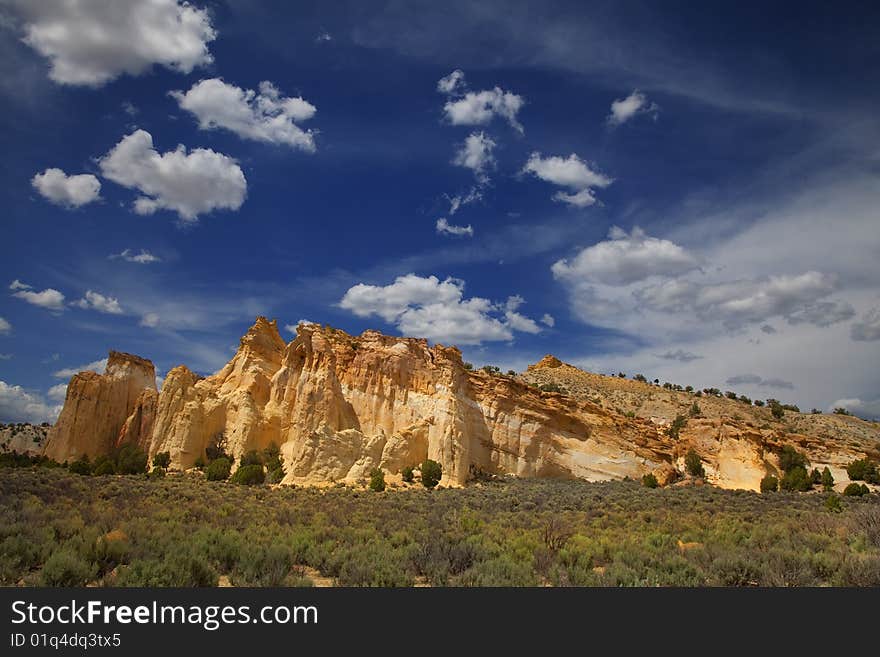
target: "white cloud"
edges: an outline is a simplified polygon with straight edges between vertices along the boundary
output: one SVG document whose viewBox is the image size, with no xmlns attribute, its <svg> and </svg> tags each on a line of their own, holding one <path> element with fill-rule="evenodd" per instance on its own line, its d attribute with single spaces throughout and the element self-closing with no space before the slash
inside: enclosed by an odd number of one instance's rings
<svg viewBox="0 0 880 657">
<path fill-rule="evenodd" d="M 649 102 L 645 95 L 637 90 L 635 90 L 626 98 L 614 100 L 611 106 L 611 110 L 606 120 L 607 124 L 611 127 L 616 127 L 626 122 L 638 114 L 651 114 L 656 118 L 659 108 L 655 103 Z"/>
<path fill-rule="evenodd" d="M 68 208 L 77 208 L 100 199 L 101 184 L 95 176 L 90 174 L 68 175 L 62 170 L 58 168 L 50 168 L 41 173 L 34 175 L 31 182 L 33 187 L 45 198 L 54 204 Z"/>
<path fill-rule="evenodd" d="M 0 316 L 0 334 L 6 334 L 10 333 L 12 329 L 12 325 L 4 318 Z"/>
<path fill-rule="evenodd" d="M 446 117 L 452 125 L 487 125 L 497 116 L 507 121 L 513 128 L 522 134 L 523 128 L 517 119 L 517 115 L 525 102 L 522 96 L 504 90 L 497 86 L 492 89 L 475 92 L 467 91 L 463 71 L 457 70 L 438 82 L 437 89 L 442 93 L 455 97 L 445 102 L 444 109 Z"/>
<path fill-rule="evenodd" d="M 136 253 L 130 249 L 126 249 L 118 254 L 113 254 L 109 256 L 109 259 L 122 259 L 128 262 L 140 264 L 148 264 L 157 262 L 161 262 L 161 258 L 141 248 L 140 253 Z"/>
<path fill-rule="evenodd" d="M 297 333 L 297 327 L 301 325 L 314 325 L 317 323 L 306 319 L 300 319 L 294 324 L 288 324 L 284 326 L 285 330 L 294 335 L 298 334 Z"/>
<path fill-rule="evenodd" d="M 506 304 L 497 304 L 480 297 L 464 298 L 464 282 L 450 277 L 441 282 L 435 275 L 426 278 L 411 274 L 396 278 L 393 284 L 385 286 L 358 284 L 349 289 L 338 305 L 361 317 L 379 316 L 387 322 L 395 324 L 404 335 L 423 337 L 452 344 L 468 345 L 491 341 L 510 341 L 514 331 L 536 332 L 540 330 L 534 322 L 515 311 L 522 300 L 518 297 L 511 297 Z"/>
<path fill-rule="evenodd" d="M 473 187 L 465 194 L 460 194 L 446 197 L 450 205 L 449 214 L 451 216 L 455 214 L 461 208 L 482 199 L 482 192 L 480 187 Z"/>
<path fill-rule="evenodd" d="M 139 323 L 140 326 L 148 328 L 155 328 L 159 325 L 160 321 L 160 315 L 154 312 L 146 312 L 142 317 Z"/>
<path fill-rule="evenodd" d="M 863 317 L 858 321 L 853 323 L 851 327 L 851 339 L 858 341 L 875 341 L 880 340 L 880 307 L 875 307 L 865 313 Z"/>
<path fill-rule="evenodd" d="M 453 164 L 472 170 L 479 184 L 484 186 L 488 181 L 487 169 L 494 168 L 496 162 L 493 153 L 496 143 L 487 135 L 483 131 L 471 133 L 457 152 L 453 160 Z"/>
<path fill-rule="evenodd" d="M 8 353 L 0 353 L 0 360 L 11 360 L 14 356 L 14 354 Z"/>
<path fill-rule="evenodd" d="M 436 222 L 436 232 L 439 234 L 445 234 L 455 236 L 466 236 L 471 237 L 474 235 L 474 231 L 471 225 L 463 226 L 455 225 L 448 222 L 446 218 L 439 218 Z"/>
<path fill-rule="evenodd" d="M 699 259 L 680 246 L 668 240 L 648 236 L 637 226 L 629 234 L 616 227 L 609 232 L 609 239 L 583 249 L 571 261 L 564 259 L 557 261 L 551 268 L 555 278 L 574 285 L 586 282 L 616 286 L 629 284 L 655 276 L 676 276 L 696 269 L 699 265 Z"/>
<path fill-rule="evenodd" d="M 30 304 L 54 311 L 60 311 L 64 310 L 64 302 L 65 298 L 63 294 L 57 290 L 50 288 L 38 292 L 33 290 L 32 286 L 26 284 L 16 279 L 10 284 L 9 288 L 15 291 L 12 296 L 23 300 Z"/>
<path fill-rule="evenodd" d="M 226 83 L 220 78 L 201 80 L 186 92 L 176 91 L 169 92 L 178 102 L 181 108 L 191 113 L 198 119 L 200 128 L 205 130 L 220 128 L 226 129 L 245 139 L 277 144 L 283 144 L 309 152 L 315 152 L 314 134 L 310 131 L 305 131 L 296 124 L 314 117 L 316 110 L 315 106 L 300 97 L 292 98 L 283 96 L 270 81 L 260 82 L 259 92 Z"/>
<path fill-rule="evenodd" d="M 62 402 L 65 400 L 68 383 L 59 383 L 49 388 L 47 395 L 50 400 L 58 402 Z"/>
<path fill-rule="evenodd" d="M 545 325 L 551 328 L 555 326 L 555 321 L 554 317 L 549 314 L 545 313 L 542 317 L 540 321 Z"/>
<path fill-rule="evenodd" d="M 834 408 L 843 408 L 855 415 L 867 419 L 880 419 L 880 399 L 869 401 L 864 401 L 858 398 L 847 398 L 837 400 L 828 406 L 828 410 L 832 412 Z"/>
<path fill-rule="evenodd" d="M 54 422 L 61 410 L 61 405 L 49 405 L 40 395 L 30 392 L 19 386 L 8 384 L 4 381 L 0 381 L 0 422 L 28 422 L 37 424 L 44 422 Z"/>
<path fill-rule="evenodd" d="M 317 35 L 315 39 L 316 43 L 324 43 L 332 41 L 333 39 L 332 35 L 326 32 L 322 32 Z"/>
<path fill-rule="evenodd" d="M 25 42 L 50 61 L 50 79 L 62 84 L 100 86 L 123 74 L 139 75 L 157 64 L 182 73 L 190 73 L 195 67 L 211 63 L 212 59 L 207 46 L 216 36 L 208 11 L 177 0 L 61 1 L 12 0 L 24 20 Z"/>
<path fill-rule="evenodd" d="M 107 357 L 77 367 L 65 368 L 52 373 L 53 378 L 68 379 L 76 374 L 86 371 L 90 371 L 102 374 L 106 369 L 108 361 Z"/>
<path fill-rule="evenodd" d="M 234 159 L 209 149 L 195 148 L 189 154 L 182 144 L 175 150 L 161 154 L 154 149 L 152 137 L 147 131 L 138 130 L 124 138 L 106 155 L 99 162 L 103 175 L 118 184 L 138 190 L 145 195 L 135 200 L 134 209 L 139 214 L 151 214 L 160 208 L 175 211 L 184 222 L 195 222 L 198 216 L 219 209 L 238 210 L 244 202 L 247 186 L 244 174 Z"/>
<path fill-rule="evenodd" d="M 566 158 L 558 156 L 542 157 L 540 153 L 533 152 L 523 169 L 523 173 L 531 173 L 540 179 L 562 187 L 568 188 L 572 193 L 561 191 L 556 192 L 553 196 L 553 200 L 563 202 L 576 207 L 586 207 L 596 202 L 592 188 L 605 188 L 613 182 L 611 178 L 591 169 L 588 164 L 573 153 Z"/>
<path fill-rule="evenodd" d="M 440 79 L 437 84 L 437 90 L 441 93 L 448 95 L 456 94 L 463 91 L 464 87 L 466 86 L 464 72 L 459 69 L 456 69 L 448 75 Z"/>
<path fill-rule="evenodd" d="M 84 310 L 95 310 L 102 313 L 109 314 L 123 314 L 123 310 L 120 305 L 117 298 L 106 296 L 88 289 L 85 296 L 72 304 Z"/>
</svg>

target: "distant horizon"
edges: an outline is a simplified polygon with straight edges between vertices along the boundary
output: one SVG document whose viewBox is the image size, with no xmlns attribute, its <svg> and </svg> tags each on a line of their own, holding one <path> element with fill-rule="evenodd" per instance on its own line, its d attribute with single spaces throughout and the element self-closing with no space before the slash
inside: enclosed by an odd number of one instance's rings
<svg viewBox="0 0 880 657">
<path fill-rule="evenodd" d="M 178 364 L 213 373 L 230 359 L 254 316 L 275 317 L 284 339 L 303 317 L 358 335 L 368 328 L 460 347 L 466 361 L 520 371 L 549 353 L 588 372 L 637 374 L 700 389 L 712 387 L 829 412 L 838 405 L 863 418 L 880 418 L 880 115 L 880 56 L 871 11 L 807 3 L 792 9 L 737 4 L 710 8 L 630 2 L 291 3 L 161 0 L 149 11 L 132 0 L 119 1 L 107 12 L 96 3 L 0 3 L 0 121 L 3 224 L 0 293 L 0 422 L 54 422 L 72 372 L 98 368 L 111 348 L 151 359 L 161 376 Z"/>
</svg>

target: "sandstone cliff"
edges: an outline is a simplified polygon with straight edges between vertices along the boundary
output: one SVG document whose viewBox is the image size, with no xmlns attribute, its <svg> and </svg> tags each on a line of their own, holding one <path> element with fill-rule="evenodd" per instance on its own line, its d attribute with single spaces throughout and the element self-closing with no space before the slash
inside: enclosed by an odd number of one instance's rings
<svg viewBox="0 0 880 657">
<path fill-rule="evenodd" d="M 462 485 L 476 472 L 592 479 L 636 477 L 653 471 L 661 481 L 672 481 L 683 468 L 684 455 L 692 446 L 703 456 L 709 481 L 728 488 L 756 488 L 762 476 L 775 468 L 774 455 L 783 442 L 794 442 L 818 464 L 830 464 L 839 482 L 842 464 L 876 447 L 877 431 L 858 443 L 851 433 L 847 442 L 793 432 L 791 427 L 767 427 L 721 415 L 691 421 L 676 441 L 665 434 L 669 418 L 650 417 L 615 407 L 588 385 L 596 377 L 548 356 L 521 377 L 467 370 L 456 347 L 430 346 L 425 340 L 393 337 L 369 330 L 357 337 L 329 327 L 300 326 L 295 340 L 285 344 L 274 323 L 260 317 L 246 333 L 234 358 L 214 376 L 200 377 L 182 365 L 169 371 L 160 394 L 155 389 L 152 364 L 136 357 L 113 353 L 105 375 L 83 373 L 73 378 L 60 419 L 50 433 L 46 454 L 60 460 L 105 452 L 128 441 L 153 454 L 169 450 L 174 468 L 187 469 L 211 448 L 220 446 L 235 457 L 273 443 L 281 447 L 287 472 L 285 483 L 314 484 L 363 480 L 375 466 L 393 475 L 428 458 L 441 462 L 445 485 Z M 535 386 L 539 382 L 560 382 L 566 392 L 545 391 Z"/>
<path fill-rule="evenodd" d="M 75 459 L 83 455 L 91 457 L 108 453 L 116 446 L 120 432 L 145 389 L 155 392 L 155 372 L 153 364 L 148 360 L 129 354 L 111 351 L 104 374 L 82 372 L 73 376 L 68 384 L 64 406 L 55 425 L 49 432 L 45 452 L 47 456 L 61 462 Z"/>
</svg>

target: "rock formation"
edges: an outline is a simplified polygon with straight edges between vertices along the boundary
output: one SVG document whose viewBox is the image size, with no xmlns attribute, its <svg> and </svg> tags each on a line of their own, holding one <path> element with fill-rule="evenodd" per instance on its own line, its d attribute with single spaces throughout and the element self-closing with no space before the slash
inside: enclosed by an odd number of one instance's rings
<svg viewBox="0 0 880 657">
<path fill-rule="evenodd" d="M 155 393 L 155 372 L 153 364 L 148 360 L 126 353 L 110 351 L 104 375 L 93 372 L 82 372 L 73 376 L 68 384 L 64 406 L 55 425 L 49 432 L 44 454 L 60 462 L 86 455 L 92 458 L 101 454 L 106 454 L 116 446 L 121 431 L 143 392 L 149 390 Z"/>
<path fill-rule="evenodd" d="M 462 485 L 476 472 L 600 480 L 655 473 L 662 482 L 673 481 L 690 446 L 703 456 L 709 481 L 725 487 L 756 488 L 764 473 L 773 469 L 774 450 L 791 436 L 724 417 L 693 420 L 675 441 L 666 435 L 664 422 L 611 408 L 597 395 L 554 392 L 555 386 L 535 385 L 588 374 L 548 356 L 521 377 L 467 370 L 457 348 L 428 344 L 427 340 L 386 336 L 369 330 L 357 337 L 329 327 L 301 325 L 295 340 L 285 344 L 273 322 L 260 317 L 243 338 L 233 359 L 216 374 L 203 378 L 181 365 L 167 374 L 161 393 L 156 393 L 152 365 L 143 359 L 113 352 L 105 375 L 83 373 L 72 378 L 63 412 L 50 434 L 46 454 L 61 461 L 86 453 L 93 457 L 123 443 L 135 443 L 150 454 L 169 450 L 174 468 L 188 469 L 211 448 L 222 448 L 235 457 L 274 443 L 280 447 L 287 472 L 285 483 L 312 484 L 362 481 L 374 467 L 393 475 L 430 457 L 442 464 L 444 485 Z M 832 447 L 804 436 L 808 452 L 837 467 L 862 449 Z"/>
</svg>

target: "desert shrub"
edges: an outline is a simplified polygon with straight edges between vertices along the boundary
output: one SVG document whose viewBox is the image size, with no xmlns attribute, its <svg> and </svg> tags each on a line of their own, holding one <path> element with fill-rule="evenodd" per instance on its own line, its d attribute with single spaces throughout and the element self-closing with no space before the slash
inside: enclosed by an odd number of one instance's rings
<svg viewBox="0 0 880 657">
<path fill-rule="evenodd" d="M 800 411 L 799 407 L 797 405 L 791 404 L 782 404 L 782 408 L 785 410 L 794 412 L 799 413 Z"/>
<path fill-rule="evenodd" d="M 378 468 L 374 468 L 370 473 L 370 479 L 369 486 L 370 490 L 377 492 L 385 491 L 386 486 L 384 472 Z"/>
<path fill-rule="evenodd" d="M 822 412 L 821 410 L 816 408 L 812 408 L 810 412 L 812 413 L 810 414 L 822 414 Z"/>
<path fill-rule="evenodd" d="M 95 476 L 111 475 L 115 473 L 115 467 L 112 461 L 108 457 L 97 457 L 94 463 L 91 474 Z"/>
<path fill-rule="evenodd" d="M 92 579 L 97 574 L 97 568 L 79 555 L 77 551 L 69 547 L 61 547 L 53 552 L 45 562 L 40 575 L 42 584 L 46 586 L 61 586 L 65 587 L 82 586 Z"/>
<path fill-rule="evenodd" d="M 805 467 L 801 465 L 796 465 L 787 470 L 780 481 L 780 489 L 788 491 L 809 491 L 812 487 L 812 481 Z"/>
<path fill-rule="evenodd" d="M 231 469 L 231 464 L 229 460 L 223 457 L 211 461 L 206 470 L 206 478 L 210 481 L 222 481 L 228 479 Z"/>
<path fill-rule="evenodd" d="M 702 416 L 701 410 L 697 402 L 694 402 L 690 408 L 688 413 L 691 418 L 698 418 Z"/>
<path fill-rule="evenodd" d="M 679 413 L 674 419 L 667 429 L 666 432 L 669 437 L 676 440 L 679 438 L 680 432 L 687 424 L 687 418 Z"/>
<path fill-rule="evenodd" d="M 739 401 L 747 405 L 751 405 L 752 401 L 750 398 L 745 395 L 740 395 L 738 399 L 739 399 Z"/>
<path fill-rule="evenodd" d="M 813 484 L 816 485 L 820 484 L 822 480 L 822 473 L 817 469 L 819 468 L 814 468 L 810 473 L 810 477 Z"/>
<path fill-rule="evenodd" d="M 700 456 L 694 449 L 690 449 L 685 456 L 685 465 L 687 473 L 695 477 L 705 477 L 705 471 Z"/>
<path fill-rule="evenodd" d="M 288 546 L 277 544 L 266 545 L 248 545 L 242 552 L 231 578 L 235 586 L 280 586 L 285 581 L 293 565 L 291 552 Z"/>
<path fill-rule="evenodd" d="M 859 484 L 854 482 L 847 485 L 843 493 L 846 496 L 856 496 L 860 497 L 866 495 L 870 492 L 868 488 L 865 484 Z"/>
<path fill-rule="evenodd" d="M 265 479 L 265 473 L 262 465 L 255 464 L 241 465 L 232 476 L 231 481 L 233 483 L 244 485 L 256 485 L 264 483 Z"/>
<path fill-rule="evenodd" d="M 170 465 L 171 461 L 171 457 L 170 452 L 166 451 L 155 454 L 152 460 L 152 466 L 167 469 Z"/>
<path fill-rule="evenodd" d="M 256 465 L 263 466 L 263 459 L 259 452 L 255 450 L 250 450 L 241 457 L 240 463 L 240 467 Z"/>
<path fill-rule="evenodd" d="M 822 473 L 820 482 L 826 490 L 830 490 L 834 484 L 834 478 L 829 468 L 826 466 Z"/>
<path fill-rule="evenodd" d="M 555 383 L 547 383 L 539 385 L 539 389 L 544 392 L 563 393 L 566 391 L 559 385 Z"/>
<path fill-rule="evenodd" d="M 424 487 L 429 488 L 435 487 L 439 482 L 442 476 L 442 466 L 437 462 L 427 458 L 421 465 L 421 480 Z"/>
<path fill-rule="evenodd" d="M 129 566 L 121 570 L 118 580 L 119 586 L 132 587 L 209 587 L 216 586 L 218 579 L 216 571 L 202 558 L 186 552 L 171 552 L 163 559 L 147 559 L 135 561 Z"/>
<path fill-rule="evenodd" d="M 753 401 L 753 405 L 757 407 L 763 407 L 765 404 L 765 402 L 761 400 L 757 399 L 756 399 L 754 400 Z"/>
<path fill-rule="evenodd" d="M 285 472 L 283 468 L 275 468 L 267 472 L 266 479 L 267 483 L 274 484 L 280 483 L 283 479 L 285 475 Z"/>
<path fill-rule="evenodd" d="M 732 391 L 727 391 L 725 394 L 726 397 L 731 400 L 737 400 L 738 396 L 736 392 Z"/>
<path fill-rule="evenodd" d="M 411 466 L 407 466 L 402 469 L 401 473 L 403 481 L 408 483 L 412 483 L 414 479 L 413 470 L 415 469 Z"/>
<path fill-rule="evenodd" d="M 78 459 L 69 464 L 68 470 L 73 473 L 87 476 L 91 474 L 92 468 L 90 461 L 87 455 L 83 455 Z"/>
<path fill-rule="evenodd" d="M 473 369 L 473 364 L 469 362 L 464 362 L 463 365 L 464 369 L 468 371 L 472 371 Z"/>
<path fill-rule="evenodd" d="M 127 444 L 115 451 L 112 457 L 115 463 L 115 469 L 118 474 L 142 474 L 146 469 L 148 458 L 147 454 L 137 448 L 135 445 Z"/>
<path fill-rule="evenodd" d="M 854 481 L 864 481 L 868 483 L 880 483 L 880 476 L 878 476 L 877 466 L 868 459 L 861 459 L 852 462 L 846 469 L 850 479 Z"/>
<path fill-rule="evenodd" d="M 204 470 L 205 466 L 206 468 L 206 463 L 204 457 L 200 456 L 196 459 L 196 460 L 193 465 L 193 467 L 199 470 Z"/>
<path fill-rule="evenodd" d="M 826 498 L 825 503 L 825 508 L 829 511 L 835 513 L 843 512 L 842 505 L 839 496 L 832 494 Z"/>
<path fill-rule="evenodd" d="M 840 407 L 836 407 L 832 410 L 834 414 L 845 415 L 850 415 L 850 414 L 846 408 Z"/>
<path fill-rule="evenodd" d="M 805 456 L 790 445 L 785 445 L 779 454 L 779 458 L 780 466 L 784 472 L 788 472 L 795 468 L 806 468 L 808 462 Z"/>
<path fill-rule="evenodd" d="M 660 485 L 655 475 L 651 473 L 647 473 L 642 478 L 642 485 L 646 488 L 656 488 Z"/>
<path fill-rule="evenodd" d="M 779 482 L 777 477 L 769 474 L 762 478 L 760 485 L 760 489 L 762 493 L 772 492 L 776 492 L 779 487 Z"/>
<path fill-rule="evenodd" d="M 160 479 L 166 477 L 166 472 L 165 468 L 158 466 L 154 466 L 147 476 L 151 479 Z"/>
<path fill-rule="evenodd" d="M 647 379 L 644 375 L 640 374 L 635 374 L 637 375 L 634 375 L 633 379 L 640 382 L 647 383 Z"/>
<path fill-rule="evenodd" d="M 778 420 L 783 418 L 785 413 L 784 407 L 775 399 L 767 399 L 767 406 L 770 408 L 771 414 L 774 418 Z"/>
</svg>

